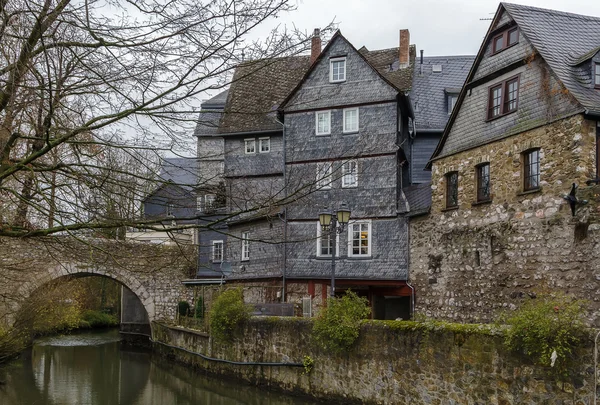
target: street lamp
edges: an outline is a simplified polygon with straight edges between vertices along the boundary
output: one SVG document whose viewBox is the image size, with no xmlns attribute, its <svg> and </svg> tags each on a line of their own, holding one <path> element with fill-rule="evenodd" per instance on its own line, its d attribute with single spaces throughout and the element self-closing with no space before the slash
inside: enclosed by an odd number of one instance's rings
<svg viewBox="0 0 600 405">
<path fill-rule="evenodd" d="M 336 255 L 336 235 L 342 233 L 344 229 L 344 226 L 348 224 L 350 216 L 350 211 L 346 205 L 347 204 L 342 204 L 340 208 L 336 212 L 328 211 L 327 209 L 319 214 L 319 221 L 322 228 L 322 233 L 329 232 L 330 237 L 331 255 L 332 259 L 331 264 L 331 298 L 335 297 L 335 277 Z"/>
</svg>

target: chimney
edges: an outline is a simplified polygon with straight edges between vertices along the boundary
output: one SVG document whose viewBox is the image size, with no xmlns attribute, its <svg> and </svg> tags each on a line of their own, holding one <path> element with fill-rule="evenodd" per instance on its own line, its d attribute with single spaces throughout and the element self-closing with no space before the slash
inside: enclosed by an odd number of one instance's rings
<svg viewBox="0 0 600 405">
<path fill-rule="evenodd" d="M 420 50 L 420 75 L 424 74 L 423 73 L 423 64 L 424 50 Z"/>
<path fill-rule="evenodd" d="M 409 62 L 410 35 L 408 29 L 400 29 L 399 52 L 399 62 L 400 68 L 404 68 L 409 66 Z"/>
<path fill-rule="evenodd" d="M 311 41 L 311 49 L 310 64 L 312 65 L 316 60 L 320 54 L 321 52 L 321 44 L 322 46 L 320 35 L 320 29 L 315 27 Z"/>
</svg>

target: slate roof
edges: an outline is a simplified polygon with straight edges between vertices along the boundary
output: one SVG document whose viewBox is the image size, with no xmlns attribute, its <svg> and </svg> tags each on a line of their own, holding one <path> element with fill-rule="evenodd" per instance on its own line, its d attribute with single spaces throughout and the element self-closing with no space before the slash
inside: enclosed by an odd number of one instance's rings
<svg viewBox="0 0 600 405">
<path fill-rule="evenodd" d="M 171 182 L 182 187 L 187 190 L 191 190 L 197 186 L 197 167 L 197 159 L 193 158 L 165 158 L 162 164 L 159 176 L 160 180 L 167 182 Z"/>
<path fill-rule="evenodd" d="M 424 57 L 422 65 L 419 58 L 414 64 L 412 87 L 410 95 L 414 107 L 415 123 L 418 135 L 418 129 L 430 129 L 443 130 L 449 118 L 447 94 L 459 94 L 475 58 L 475 54 L 471 56 L 444 56 Z M 432 70 L 433 65 L 441 65 L 442 71 L 438 73 Z"/>
<path fill-rule="evenodd" d="M 409 205 L 409 216 L 414 216 L 428 213 L 432 202 L 432 192 L 430 183 L 424 183 L 405 187 L 403 190 Z"/>
<path fill-rule="evenodd" d="M 358 50 L 365 58 L 370 65 L 374 68 L 400 91 L 409 91 L 413 84 L 413 76 L 411 67 L 414 63 L 416 53 L 416 49 L 415 45 L 410 45 L 409 52 L 409 56 L 410 64 L 408 68 L 399 69 L 399 47 L 380 50 L 369 51 L 367 48 L 363 47 Z"/>
<path fill-rule="evenodd" d="M 600 114 L 600 92 L 594 89 L 590 84 L 592 79 L 591 71 L 587 82 L 582 80 L 581 73 L 574 64 L 582 63 L 592 57 L 600 45 L 600 18 L 508 3 L 500 3 L 518 25 L 521 31 L 537 50 L 564 85 L 584 108 Z"/>
<path fill-rule="evenodd" d="M 229 90 L 225 90 L 208 100 L 204 101 L 201 105 L 201 110 L 199 114 L 197 125 L 194 132 L 194 136 L 210 136 L 218 134 L 219 125 L 226 102 Z"/>
<path fill-rule="evenodd" d="M 291 56 L 282 58 L 264 59 L 242 63 L 236 69 L 232 81 L 218 133 L 223 134 L 241 132 L 257 131 L 280 130 L 282 126 L 275 121 L 277 110 L 280 104 L 299 82 L 309 67 L 309 56 Z"/>
</svg>

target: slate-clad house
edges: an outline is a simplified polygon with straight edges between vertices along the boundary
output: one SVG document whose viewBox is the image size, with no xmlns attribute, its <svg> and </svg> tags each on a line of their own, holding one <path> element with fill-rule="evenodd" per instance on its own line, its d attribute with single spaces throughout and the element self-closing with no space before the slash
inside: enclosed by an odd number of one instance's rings
<svg viewBox="0 0 600 405">
<path fill-rule="evenodd" d="M 598 228 L 596 186 L 585 187 L 598 181 L 600 125 L 600 18 L 505 3 L 501 3 L 456 103 L 448 124 L 429 164 L 432 171 L 432 198 L 431 215 L 411 220 L 412 274 L 419 289 L 417 309 L 434 317 L 470 321 L 492 320 L 499 308 L 513 307 L 518 301 L 548 289 L 555 289 L 597 302 L 598 234 L 590 230 Z M 574 204 L 572 210 L 566 197 L 574 183 L 580 187 L 572 192 L 576 198 L 590 200 L 588 205 Z"/>
<path fill-rule="evenodd" d="M 165 158 L 162 163 L 157 188 L 142 200 L 143 215 L 145 219 L 159 220 L 166 225 L 190 224 L 194 223 L 195 209 L 195 200 L 197 180 L 197 158 Z M 170 232 L 147 230 L 132 230 L 127 232 L 126 238 L 138 241 L 156 243 L 193 243 L 194 236 L 192 230 L 181 230 Z"/>
<path fill-rule="evenodd" d="M 412 290 L 406 285 L 408 260 L 407 225 L 405 217 L 398 214 L 405 157 L 400 147 L 401 132 L 406 131 L 408 118 L 412 116 L 409 99 L 406 93 L 410 90 L 415 49 L 409 45 L 408 31 L 402 30 L 400 38 L 401 47 L 382 51 L 357 50 L 338 32 L 332 37 L 299 84 L 280 107 L 284 116 L 286 140 L 286 177 L 292 191 L 301 190 L 302 198 L 288 206 L 288 244 L 286 275 L 290 284 L 307 284 L 307 292 L 314 297 L 320 293 L 322 300 L 328 294 L 331 260 L 330 237 L 322 233 L 317 219 L 323 208 L 336 209 L 346 202 L 351 211 L 351 222 L 336 242 L 339 254 L 336 272 L 336 293 L 349 288 L 370 299 L 375 318 L 409 318 L 409 303 Z"/>
</svg>

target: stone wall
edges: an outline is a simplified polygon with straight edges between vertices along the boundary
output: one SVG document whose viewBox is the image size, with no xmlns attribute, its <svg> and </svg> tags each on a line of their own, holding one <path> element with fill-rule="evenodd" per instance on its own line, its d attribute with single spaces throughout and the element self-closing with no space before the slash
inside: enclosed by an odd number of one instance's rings
<svg viewBox="0 0 600 405">
<path fill-rule="evenodd" d="M 500 404 L 592 404 L 593 366 L 587 366 L 591 360 L 592 347 L 584 347 L 579 353 L 581 369 L 573 370 L 569 382 L 560 383 L 547 376 L 547 370 L 532 366 L 521 358 L 505 351 L 500 338 L 482 330 L 474 333 L 465 332 L 458 326 L 442 331 L 427 331 L 412 330 L 414 323 L 393 321 L 385 323 L 374 321 L 364 325 L 358 341 L 351 354 L 332 355 L 314 347 L 310 342 L 311 322 L 292 318 L 254 318 L 244 330 L 243 338 L 238 338 L 231 344 L 218 344 L 204 334 L 155 324 L 152 329 L 155 348 L 160 352 L 213 374 L 234 377 L 256 385 L 265 385 L 271 388 L 321 398 L 329 403 L 426 404 Z M 160 343 L 180 347 L 215 358 L 243 362 L 279 362 L 302 363 L 305 356 L 309 356 L 315 361 L 312 369 L 308 374 L 303 367 L 281 366 L 232 365 L 210 361 Z"/>
<path fill-rule="evenodd" d="M 589 323 L 600 323 L 600 290 L 597 285 L 600 278 L 600 228 L 598 186 L 586 187 L 585 181 L 594 177 L 596 124 L 577 115 L 570 118 L 439 160 L 434 163 L 432 177 L 433 200 L 430 216 L 412 218 L 410 226 L 411 250 L 410 278 L 416 287 L 416 312 L 437 318 L 468 322 L 491 322 L 502 310 L 514 308 L 524 299 L 546 292 L 558 291 L 588 300 L 590 304 Z M 522 193 L 522 152 L 531 148 L 540 148 L 540 189 L 531 193 Z M 490 162 L 492 202 L 476 205 L 475 166 L 483 162 Z M 450 171 L 459 171 L 458 209 L 445 210 L 445 174 Z M 579 208 L 574 218 L 563 196 L 568 193 L 573 182 L 579 184 L 578 197 L 589 200 L 588 204 Z"/>
</svg>

